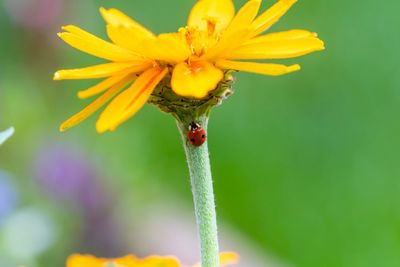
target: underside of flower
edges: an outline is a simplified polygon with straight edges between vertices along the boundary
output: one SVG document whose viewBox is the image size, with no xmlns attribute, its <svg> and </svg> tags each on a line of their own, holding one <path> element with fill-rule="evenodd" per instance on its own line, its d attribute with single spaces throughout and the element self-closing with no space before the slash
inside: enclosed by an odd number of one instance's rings
<svg viewBox="0 0 400 267">
<path fill-rule="evenodd" d="M 226 72 L 223 76 L 223 79 L 217 83 L 216 88 L 211 91 L 204 97 L 200 99 L 183 97 L 175 93 L 171 88 L 171 82 L 167 77 L 162 81 L 153 92 L 148 101 L 149 104 L 156 105 L 161 111 L 172 114 L 178 121 L 183 121 L 187 118 L 194 118 L 204 116 L 208 116 L 213 108 L 219 105 L 230 96 L 234 93 L 233 88 L 234 78 L 230 72 Z"/>
<path fill-rule="evenodd" d="M 75 26 L 63 26 L 64 32 L 59 33 L 60 38 L 73 47 L 82 51 L 111 62 L 84 68 L 58 71 L 54 76 L 54 80 L 75 79 L 104 79 L 100 83 L 78 93 L 79 98 L 86 98 L 101 94 L 93 103 L 61 125 L 60 130 L 63 131 L 84 120 L 112 99 L 111 103 L 102 113 L 96 125 L 98 132 L 113 131 L 123 122 L 134 115 L 148 100 L 161 81 L 169 81 L 168 86 L 161 86 L 179 97 L 189 100 L 207 100 L 224 82 L 225 73 L 229 71 L 242 71 L 274 76 L 286 74 L 300 69 L 299 64 L 288 66 L 282 64 L 253 62 L 248 60 L 267 60 L 293 58 L 324 49 L 324 44 L 315 33 L 304 30 L 292 30 L 261 35 L 284 15 L 297 0 L 281 0 L 259 15 L 261 0 L 249 0 L 236 14 L 232 0 L 199 0 L 192 9 L 186 26 L 173 33 L 167 33 L 156 35 L 118 10 L 101 8 L 100 11 L 107 25 L 107 34 L 112 42 L 105 41 Z"/>
</svg>

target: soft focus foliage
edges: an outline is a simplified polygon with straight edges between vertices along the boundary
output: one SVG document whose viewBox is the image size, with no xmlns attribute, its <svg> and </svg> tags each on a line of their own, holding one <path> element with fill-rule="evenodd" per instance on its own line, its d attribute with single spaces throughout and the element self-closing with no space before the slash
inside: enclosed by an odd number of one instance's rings
<svg viewBox="0 0 400 267">
<path fill-rule="evenodd" d="M 14 134 L 14 128 L 10 128 L 2 132 L 0 132 L 0 145 L 1 145 Z"/>
<path fill-rule="evenodd" d="M 217 206 L 221 227 L 228 224 L 258 245 L 263 255 L 271 253 L 297 267 L 400 267 L 400 198 L 400 171 L 399 167 L 400 149 L 400 75 L 398 66 L 400 39 L 398 32 L 400 2 L 396 0 L 378 1 L 332 1 L 304 0 L 298 2 L 271 31 L 282 31 L 296 26 L 318 32 L 327 44 L 326 50 L 295 61 L 303 66 L 302 71 L 281 77 L 268 77 L 240 73 L 235 86 L 235 94 L 212 114 L 208 134 L 214 175 Z M 92 85 L 87 81 L 54 83 L 51 76 L 55 69 L 96 64 L 92 57 L 81 54 L 61 43 L 55 34 L 66 21 L 80 26 L 106 39 L 103 22 L 97 11 L 100 6 L 119 8 L 157 33 L 170 31 L 183 24 L 194 1 L 180 0 L 129 1 L 77 0 L 60 1 L 63 7 L 54 18 L 31 28 L 15 20 L 10 4 L 36 2 L 35 8 L 29 8 L 31 19 L 46 8 L 45 0 L 0 0 L 0 130 L 13 124 L 18 132 L 0 148 L 0 169 L 6 170 L 19 195 L 18 202 L 7 207 L 7 218 L 26 210 L 41 210 L 55 226 L 54 243 L 45 251 L 29 260 L 13 257 L 4 247 L 4 240 L 0 240 L 0 266 L 64 266 L 66 255 L 78 252 L 113 257 L 126 254 L 150 255 L 157 252 L 144 244 L 153 234 L 140 232 L 146 237 L 138 239 L 135 226 L 142 216 L 151 212 L 151 204 L 162 202 L 169 206 L 168 198 L 172 197 L 189 210 L 193 209 L 187 171 L 180 138 L 172 118 L 149 106 L 115 133 L 98 135 L 93 132 L 94 119 L 66 133 L 58 133 L 58 124 L 87 104 L 76 100 L 76 92 Z M 105 215 L 95 212 L 89 215 L 86 208 L 64 199 L 57 199 L 41 186 L 42 181 L 54 181 L 34 171 L 43 149 L 59 143 L 77 151 L 96 172 L 94 180 L 110 193 Z M 86 221 L 101 229 L 108 229 L 111 222 L 124 232 L 112 233 L 120 241 L 107 241 L 115 250 L 90 245 L 87 241 L 99 236 L 87 231 Z M 198 256 L 188 259 L 178 256 L 185 262 L 195 262 Z M 263 10 L 275 1 L 264 0 Z M 161 221 L 159 227 L 168 228 L 169 222 Z M 0 224 L 1 237 L 5 228 Z M 239 7 L 245 1 L 235 1 Z M 289 65 L 293 60 L 282 60 Z M 105 223 L 101 218 L 111 219 Z"/>
</svg>

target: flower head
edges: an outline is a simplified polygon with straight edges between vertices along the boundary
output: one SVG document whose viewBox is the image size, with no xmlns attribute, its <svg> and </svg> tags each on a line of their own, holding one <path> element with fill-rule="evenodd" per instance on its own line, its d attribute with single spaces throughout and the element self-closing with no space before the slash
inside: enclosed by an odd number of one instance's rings
<svg viewBox="0 0 400 267">
<path fill-rule="evenodd" d="M 109 259 L 103 258 L 97 258 L 93 256 L 89 255 L 80 255 L 76 254 L 69 257 L 67 261 L 67 267 L 185 267 L 185 265 L 182 265 L 177 258 L 169 256 L 165 257 L 157 256 L 152 256 L 142 259 L 140 259 L 132 255 L 130 255 L 120 258 Z M 231 252 L 225 252 L 220 254 L 220 262 L 222 267 L 237 263 L 240 257 L 235 253 Z M 200 264 L 197 264 L 192 267 L 201 267 Z"/>
<path fill-rule="evenodd" d="M 62 124 L 60 128 L 63 131 L 81 122 L 109 101 L 113 99 L 100 116 L 96 125 L 98 132 L 113 130 L 137 112 L 147 101 L 159 83 L 167 77 L 171 88 L 175 95 L 190 99 L 202 99 L 213 93 L 223 79 L 227 71 L 242 71 L 268 75 L 281 75 L 299 70 L 299 65 L 286 66 L 281 64 L 250 62 L 242 60 L 258 60 L 281 59 L 296 57 L 324 49 L 324 45 L 315 33 L 304 30 L 293 30 L 262 35 L 267 30 L 284 15 L 297 0 L 281 0 L 258 16 L 261 0 L 249 0 L 236 14 L 232 0 L 198 0 L 189 15 L 187 26 L 174 33 L 156 35 L 116 9 L 99 9 L 107 25 L 107 33 L 112 42 L 105 41 L 75 26 L 63 26 L 64 32 L 59 33 L 60 38 L 73 47 L 97 57 L 105 59 L 112 62 L 80 69 L 62 70 L 55 73 L 54 80 L 71 79 L 88 79 L 103 78 L 104 80 L 90 88 L 78 93 L 79 98 L 86 98 L 103 93 L 94 102 Z"/>
</svg>

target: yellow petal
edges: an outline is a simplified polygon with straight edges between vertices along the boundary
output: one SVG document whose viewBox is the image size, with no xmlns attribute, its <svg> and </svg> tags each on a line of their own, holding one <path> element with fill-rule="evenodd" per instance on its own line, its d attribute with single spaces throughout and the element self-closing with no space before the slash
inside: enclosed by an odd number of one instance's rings
<svg viewBox="0 0 400 267">
<path fill-rule="evenodd" d="M 238 44 L 237 40 L 241 40 L 241 39 L 246 37 L 250 33 L 250 29 L 242 29 L 238 31 L 225 34 L 223 35 L 221 39 L 202 56 L 201 55 L 200 60 L 207 61 L 213 61 L 220 57 L 222 57 L 226 54 L 228 54 L 235 49 L 238 45 Z"/>
<path fill-rule="evenodd" d="M 321 40 L 314 36 L 309 37 L 295 39 L 270 40 L 259 42 L 241 46 L 236 49 L 226 56 L 226 58 L 233 59 L 278 59 L 291 58 L 300 56 L 324 49 L 324 44 Z"/>
<path fill-rule="evenodd" d="M 113 97 L 122 89 L 133 79 L 132 76 L 127 76 L 121 80 L 102 95 L 81 111 L 70 118 L 63 123 L 60 127 L 60 131 L 64 131 L 76 125 L 86 119 L 100 108 L 108 101 Z"/>
<path fill-rule="evenodd" d="M 216 44 L 207 51 L 200 59 L 206 61 L 213 61 L 218 57 L 228 53 L 233 49 L 239 45 L 241 40 L 245 41 L 251 31 L 250 25 L 253 20 L 257 14 L 262 0 L 250 0 L 241 8 L 237 14 L 233 19 Z"/>
<path fill-rule="evenodd" d="M 138 267 L 138 262 L 141 260 L 133 255 L 128 255 L 120 258 L 110 259 L 103 259 L 103 267 L 109 266 L 107 264 L 111 263 L 115 265 L 115 267 Z M 112 264 L 111 266 L 113 266 Z M 82 267 L 84 267 L 83 265 Z"/>
<path fill-rule="evenodd" d="M 179 262 L 175 257 L 171 257 L 151 256 L 143 259 L 139 259 L 132 255 L 130 255 L 120 258 L 109 259 L 105 258 L 97 258 L 93 256 L 89 255 L 73 255 L 68 258 L 67 263 L 67 267 L 104 267 L 108 266 L 129 267 L 179 267 L 181 266 Z"/>
<path fill-rule="evenodd" d="M 198 61 L 200 62 L 192 62 L 190 65 L 186 63 L 181 63 L 175 66 L 172 76 L 171 81 L 172 88 L 175 93 L 182 96 L 187 97 L 191 97 L 199 99 L 204 98 L 208 93 L 216 88 L 218 84 L 223 78 L 223 72 L 210 63 L 204 62 Z"/>
<path fill-rule="evenodd" d="M 241 28 L 246 28 L 252 23 L 254 19 L 257 15 L 261 4 L 261 0 L 249 0 L 238 12 L 231 22 L 225 32 L 229 32 L 234 31 Z"/>
<path fill-rule="evenodd" d="M 97 57 L 113 61 L 143 61 L 143 58 L 134 53 L 133 52 L 103 40 L 75 26 L 70 25 L 62 28 L 67 32 L 58 33 L 58 36 L 64 41 L 71 46 L 86 53 L 90 54 Z"/>
<path fill-rule="evenodd" d="M 137 262 L 140 260 L 135 257 L 136 256 L 130 255 L 124 257 L 112 259 L 102 258 L 97 258 L 91 255 L 84 255 L 74 254 L 76 255 L 72 255 L 68 258 L 66 266 L 69 267 L 103 267 L 108 266 L 106 265 L 110 263 L 113 264 L 117 264 L 118 266 L 129 267 L 138 267 Z"/>
<path fill-rule="evenodd" d="M 54 80 L 79 79 L 87 79 L 100 78 L 112 76 L 128 72 L 133 73 L 140 72 L 152 66 L 152 64 L 144 63 L 121 62 L 119 63 L 109 63 L 92 66 L 84 68 L 76 69 L 63 70 L 57 71 L 54 75 Z"/>
<path fill-rule="evenodd" d="M 235 11 L 234 6 L 231 0 L 199 0 L 192 9 L 189 16 L 188 22 L 188 26 L 191 27 L 197 28 L 202 31 L 207 31 L 212 34 L 214 31 L 219 32 L 225 29 L 229 24 L 234 16 Z"/>
<path fill-rule="evenodd" d="M 129 29 L 134 29 L 137 31 L 141 32 L 142 35 L 150 37 L 154 37 L 154 34 L 150 31 L 138 23 L 122 12 L 118 10 L 113 8 L 109 9 L 108 10 L 102 7 L 101 6 L 100 11 L 100 12 L 107 24 L 112 25 L 117 27 L 120 26 L 125 27 Z"/>
<path fill-rule="evenodd" d="M 221 267 L 233 264 L 237 264 L 239 262 L 239 258 L 240 258 L 238 254 L 233 252 L 223 252 L 221 253 L 220 254 L 220 261 Z"/>
<path fill-rule="evenodd" d="M 299 70 L 300 66 L 296 64 L 296 65 L 287 66 L 279 64 L 262 63 L 246 62 L 241 62 L 224 60 L 220 60 L 215 64 L 219 67 L 228 70 L 233 70 L 249 72 L 260 74 L 276 76 L 285 74 Z"/>
<path fill-rule="evenodd" d="M 220 258 L 220 262 L 221 266 L 222 267 L 234 264 L 237 264 L 239 261 L 240 256 L 236 253 L 232 252 L 223 252 L 219 254 Z M 201 267 L 201 264 L 199 263 L 193 266 L 194 267 Z"/>
<path fill-rule="evenodd" d="M 168 72 L 167 68 L 163 70 L 157 67 L 148 70 L 141 74 L 131 86 L 116 97 L 101 114 L 97 122 L 96 127 L 98 132 L 102 133 L 108 130 L 113 130 L 123 122 L 132 116 L 144 105 L 156 86 L 166 74 Z"/>
<path fill-rule="evenodd" d="M 157 38 L 154 36 L 150 36 L 145 34 L 141 31 L 136 28 L 130 28 L 123 26 L 110 25 L 107 25 L 107 33 L 110 39 L 116 44 L 121 47 L 123 47 L 147 58 L 147 47 L 142 43 L 146 42 L 153 41 Z"/>
<path fill-rule="evenodd" d="M 191 54 L 191 52 L 186 42 L 179 33 L 168 33 L 159 35 L 155 41 L 145 42 L 144 45 L 147 51 L 146 52 L 149 57 L 156 60 L 166 61 L 171 63 L 175 63 L 183 61 L 187 59 Z"/>
<path fill-rule="evenodd" d="M 278 2 L 268 9 L 257 18 L 252 24 L 253 32 L 252 36 L 255 36 L 260 34 L 265 31 L 269 28 L 281 18 L 290 8 L 297 0 L 279 0 L 279 2 Z"/>
<path fill-rule="evenodd" d="M 291 30 L 287 31 L 272 33 L 253 38 L 243 43 L 243 45 L 247 45 L 265 43 L 273 41 L 283 41 L 288 40 L 301 39 L 313 37 L 317 37 L 317 34 L 306 30 L 302 30 L 294 29 L 296 30 Z"/>
<path fill-rule="evenodd" d="M 89 255 L 81 255 L 75 254 L 77 255 L 72 255 L 69 257 L 68 257 L 66 266 L 69 267 L 83 267 L 87 266 L 96 267 L 103 267 L 104 262 L 100 260 L 93 256 Z"/>
<path fill-rule="evenodd" d="M 107 24 L 107 33 L 109 37 L 113 42 L 119 46 L 126 48 L 137 53 L 141 55 L 146 56 L 146 47 L 142 46 L 143 41 L 154 40 L 156 36 L 150 31 L 117 9 L 109 9 L 109 10 L 100 7 L 100 11 L 103 17 Z"/>
<path fill-rule="evenodd" d="M 115 122 L 110 128 L 111 131 L 113 131 L 121 124 L 136 114 L 143 106 L 145 104 L 155 88 L 165 76 L 168 72 L 168 71 L 167 67 L 165 69 L 151 80 L 147 84 L 143 90 L 139 92 L 139 95 L 131 102 L 129 107 L 125 110 L 125 112 L 121 114 L 119 119 L 115 121 Z"/>
<path fill-rule="evenodd" d="M 136 266 L 147 267 L 181 267 L 181 266 L 178 260 L 174 257 L 164 257 L 156 256 L 153 256 L 140 260 Z"/>
<path fill-rule="evenodd" d="M 90 97 L 98 94 L 106 90 L 124 78 L 127 75 L 117 75 L 106 79 L 99 83 L 89 88 L 78 92 L 78 97 L 81 99 L 89 98 Z"/>
<path fill-rule="evenodd" d="M 157 44 L 160 46 L 162 54 L 161 61 L 164 57 L 166 61 L 169 57 L 172 62 L 178 62 L 186 60 L 191 54 L 191 52 L 189 48 L 185 39 L 183 39 L 181 34 L 177 33 L 168 33 L 164 34 L 160 34 L 157 39 Z"/>
</svg>

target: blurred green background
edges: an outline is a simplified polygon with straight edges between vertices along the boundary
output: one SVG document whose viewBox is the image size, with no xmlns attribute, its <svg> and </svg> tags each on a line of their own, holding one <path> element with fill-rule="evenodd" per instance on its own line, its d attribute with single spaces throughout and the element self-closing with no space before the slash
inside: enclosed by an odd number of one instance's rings
<svg viewBox="0 0 400 267">
<path fill-rule="evenodd" d="M 235 86 L 235 94 L 212 114 L 209 130 L 209 138 L 220 227 L 227 227 L 242 237 L 235 243 L 252 244 L 245 249 L 258 252 L 243 255 L 245 262 L 251 262 L 253 254 L 262 259 L 250 267 L 285 265 L 303 267 L 400 267 L 400 104 L 400 32 L 399 1 L 332 1 L 300 0 L 271 31 L 301 28 L 317 31 L 326 44 L 327 50 L 283 63 L 301 63 L 302 71 L 285 76 L 271 77 L 239 73 Z M 181 141 L 172 117 L 162 113 L 152 106 L 147 106 L 133 119 L 119 128 L 115 133 L 100 135 L 95 132 L 95 116 L 64 134 L 57 131 L 60 123 L 90 102 L 76 99 L 76 91 L 91 85 L 91 81 L 52 82 L 52 75 L 55 70 L 90 65 L 101 61 L 73 49 L 62 43 L 56 35 L 62 25 L 73 23 L 106 39 L 104 24 L 98 12 L 99 6 L 119 8 L 156 33 L 172 31 L 185 24 L 187 14 L 195 1 L 179 0 L 162 1 L 50 0 L 0 0 L 0 130 L 14 125 L 17 133 L 0 150 L 0 267 L 26 263 L 30 266 L 63 266 L 67 255 L 74 252 L 88 252 L 106 256 L 117 256 L 125 253 L 152 254 L 152 247 L 143 245 L 147 239 L 161 239 L 154 244 L 164 243 L 187 256 L 179 247 L 190 246 L 158 235 L 152 230 L 144 234 L 137 225 L 143 224 L 142 216 L 150 216 L 161 228 L 174 229 L 179 237 L 182 220 L 168 209 L 187 210 L 188 221 L 192 222 L 192 204 L 188 176 Z M 263 257 L 275 258 L 279 263 L 267 263 Z M 265 0 L 262 7 L 270 6 L 274 1 Z M 197 256 L 194 245 L 194 256 L 186 258 L 192 262 Z M 173 218 L 167 220 L 157 214 L 166 214 Z M 165 205 L 161 208 L 153 208 L 160 203 Z M 245 1 L 233 1 L 239 6 Z M 234 249 L 228 244 L 224 249 Z"/>
</svg>

